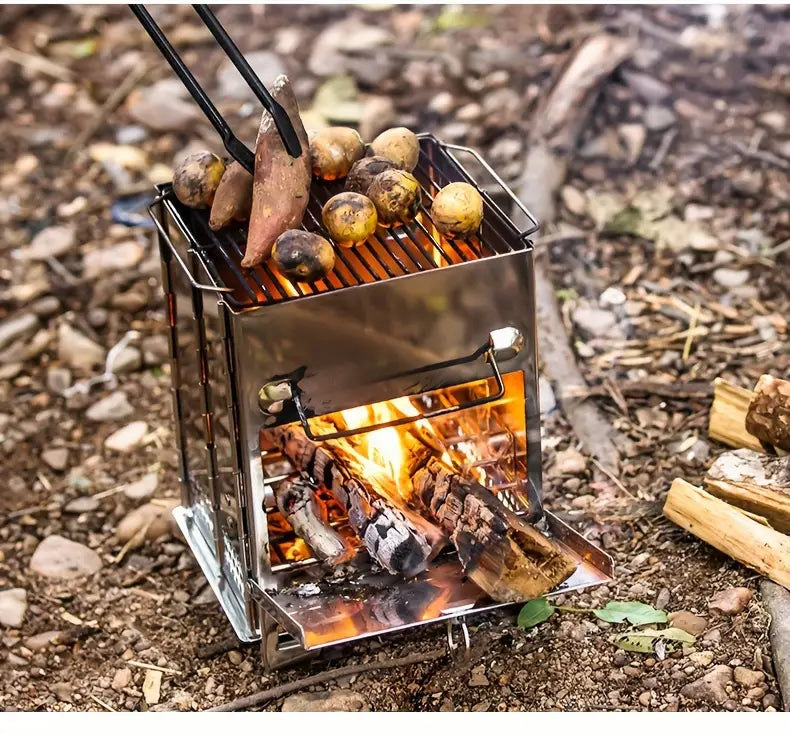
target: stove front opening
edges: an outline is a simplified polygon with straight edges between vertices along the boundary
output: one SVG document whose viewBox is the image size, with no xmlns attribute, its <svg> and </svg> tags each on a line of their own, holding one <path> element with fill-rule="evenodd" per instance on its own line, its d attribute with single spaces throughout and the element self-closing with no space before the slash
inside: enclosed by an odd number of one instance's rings
<svg viewBox="0 0 790 734">
<path fill-rule="evenodd" d="M 512 510 L 519 513 L 528 512 L 525 412 L 523 373 L 515 372 L 503 375 L 505 395 L 495 401 L 428 419 L 419 417 L 427 413 L 462 405 L 496 394 L 498 388 L 493 378 L 442 390 L 349 409 L 309 420 L 314 435 L 358 429 L 402 419 L 407 416 L 415 418 L 412 422 L 315 443 L 345 457 L 345 464 L 370 481 L 368 485 L 378 491 L 384 501 L 395 506 L 414 507 L 412 474 L 415 445 L 423 452 L 428 451 L 466 477 L 473 479 L 494 492 Z M 277 508 L 273 494 L 278 484 L 297 470 L 277 449 L 267 429 L 261 429 L 262 461 L 267 488 L 265 506 L 268 528 L 270 558 L 273 574 L 283 574 L 319 564 L 308 544 L 295 533 L 288 520 Z M 346 540 L 359 556 L 366 556 L 363 544 L 350 526 L 346 509 L 329 488 L 320 484 L 315 486 L 315 495 L 327 523 Z M 356 558 L 353 566 L 366 565 Z"/>
</svg>

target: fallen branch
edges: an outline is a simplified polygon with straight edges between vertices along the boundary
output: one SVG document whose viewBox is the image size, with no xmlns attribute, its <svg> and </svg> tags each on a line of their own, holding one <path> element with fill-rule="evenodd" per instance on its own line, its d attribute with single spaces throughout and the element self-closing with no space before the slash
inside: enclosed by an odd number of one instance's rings
<svg viewBox="0 0 790 734">
<path fill-rule="evenodd" d="M 760 584 L 761 595 L 768 611 L 771 616 L 770 631 L 770 640 L 775 672 L 782 695 L 784 706 L 784 711 L 790 712 L 790 592 L 768 580 L 763 580 Z"/>
<path fill-rule="evenodd" d="M 324 683 L 344 677 L 373 671 L 413 665 L 438 660 L 446 655 L 446 651 L 442 649 L 422 654 L 414 654 L 395 659 L 347 666 L 313 675 L 303 679 L 284 684 L 240 698 L 207 710 L 209 711 L 224 712 L 244 710 L 310 686 Z"/>
<path fill-rule="evenodd" d="M 556 193 L 565 180 L 570 158 L 603 82 L 633 51 L 633 41 L 607 34 L 602 34 L 588 39 L 573 56 L 539 112 L 534 126 L 525 165 L 525 173 L 519 188 L 519 197 L 535 214 L 545 227 L 554 220 Z M 573 392 L 588 388 L 573 355 L 558 307 L 545 253 L 536 257 L 535 266 L 537 318 L 546 376 L 555 388 L 563 409 L 575 433 L 595 458 L 610 471 L 616 474 L 619 469 L 619 453 L 612 438 L 610 423 L 595 405 L 573 397 Z"/>
</svg>

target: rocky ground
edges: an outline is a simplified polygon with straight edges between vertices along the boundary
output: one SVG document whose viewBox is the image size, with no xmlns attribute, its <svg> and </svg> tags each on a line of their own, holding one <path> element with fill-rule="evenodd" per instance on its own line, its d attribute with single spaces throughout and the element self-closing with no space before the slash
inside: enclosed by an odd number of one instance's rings
<svg viewBox="0 0 790 734">
<path fill-rule="evenodd" d="M 654 656 L 622 651 L 611 643 L 612 626 L 582 611 L 562 611 L 531 631 L 519 630 L 508 612 L 472 618 L 472 655 L 354 677 L 268 705 L 268 709 L 331 708 L 389 710 L 772 710 L 782 708 L 767 637 L 768 619 L 753 574 L 661 519 L 661 500 L 675 475 L 696 481 L 722 447 L 705 439 L 711 379 L 718 375 L 749 388 L 763 371 L 786 375 L 790 361 L 786 279 L 790 247 L 786 65 L 790 12 L 780 8 L 615 8 L 593 11 L 494 6 L 483 9 L 232 6 L 219 13 L 266 83 L 283 70 L 292 77 L 309 126 L 326 120 L 357 124 L 366 138 L 392 123 L 433 130 L 440 138 L 479 147 L 507 180 L 518 179 L 531 117 L 574 43 L 601 26 L 638 38 L 637 51 L 604 89 L 562 192 L 561 222 L 537 244 L 549 248 L 554 281 L 581 368 L 620 436 L 624 470 L 616 482 L 599 475 L 543 384 L 546 493 L 549 506 L 613 554 L 619 566 L 614 584 L 560 601 L 579 610 L 602 606 L 608 599 L 639 600 L 667 610 L 696 644 Z M 218 140 L 124 7 L 5 7 L 0 12 L 0 84 L 6 113 L 0 121 L 0 224 L 0 452 L 3 464 L 0 499 L 0 706 L 6 710 L 201 709 L 335 665 L 440 648 L 446 633 L 437 626 L 365 643 L 284 672 L 266 674 L 254 646 L 200 659 L 197 652 L 229 635 L 229 626 L 185 546 L 172 535 L 167 513 L 178 491 L 170 411 L 166 327 L 153 232 L 128 199 L 169 177 L 174 158 L 195 146 L 219 149 Z M 188 7 L 157 8 L 163 26 L 243 137 L 253 136 L 259 110 Z M 628 389 L 641 380 L 673 386 L 659 392 Z"/>
</svg>

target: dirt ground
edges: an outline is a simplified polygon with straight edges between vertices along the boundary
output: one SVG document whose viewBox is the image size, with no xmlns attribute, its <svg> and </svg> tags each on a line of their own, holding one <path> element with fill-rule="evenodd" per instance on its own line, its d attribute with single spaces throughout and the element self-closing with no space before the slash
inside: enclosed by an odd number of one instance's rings
<svg viewBox="0 0 790 734">
<path fill-rule="evenodd" d="M 544 451 L 546 504 L 614 556 L 618 573 L 613 584 L 563 600 L 577 609 L 601 606 L 608 599 L 637 600 L 705 618 L 695 646 L 659 657 L 619 651 L 610 640 L 612 628 L 588 614 L 561 612 L 529 632 L 515 627 L 515 611 L 471 618 L 471 655 L 348 678 L 318 689 L 345 692 L 349 708 L 379 710 L 776 710 L 782 706 L 772 667 L 767 615 L 753 574 L 661 518 L 662 501 L 674 476 L 696 482 L 723 447 L 706 439 L 711 380 L 718 375 L 749 388 L 763 371 L 786 376 L 790 362 L 787 326 L 790 213 L 787 60 L 790 12 L 782 7 L 554 9 L 492 6 L 455 12 L 442 7 L 230 6 L 218 13 L 245 53 L 252 53 L 265 83 L 282 69 L 292 76 L 306 119 L 330 118 L 343 105 L 345 118 L 370 135 L 393 123 L 435 132 L 442 139 L 478 147 L 505 178 L 514 183 L 521 173 L 530 120 L 574 44 L 601 27 L 637 39 L 635 53 L 604 87 L 562 192 L 559 225 L 536 245 L 549 248 L 553 280 L 582 370 L 617 431 L 623 467 L 617 483 L 598 473 L 545 389 Z M 0 335 L 0 587 L 27 590 L 22 626 L 0 629 L 0 708 L 7 710 L 147 710 L 142 690 L 147 664 L 164 669 L 157 709 L 199 710 L 337 665 L 442 648 L 447 633 L 439 625 L 342 648 L 293 669 L 266 674 L 254 646 L 202 658 L 197 653 L 230 634 L 230 627 L 185 546 L 170 536 L 147 542 L 115 562 L 122 545 L 114 535 L 120 519 L 148 498 L 177 497 L 177 469 L 170 410 L 165 317 L 152 230 L 119 211 L 117 201 L 167 179 L 174 160 L 189 146 L 221 148 L 214 133 L 187 98 L 125 6 L 20 8 L 0 9 L 0 32 L 13 53 L 0 53 L 0 87 L 6 112 L 0 119 Z M 156 16 L 242 137 L 254 137 L 257 111 L 188 7 L 166 7 Z M 95 549 L 103 568 L 84 580 L 47 580 L 29 569 L 39 542 L 56 534 Z M 102 373 L 103 356 L 131 329 L 142 335 L 116 380 L 64 398 L 63 387 Z M 737 586 L 755 590 L 755 597 L 738 614 L 717 617 L 707 607 L 714 594 Z M 145 421 L 142 437 L 125 452 L 104 445 L 109 435 L 134 421 Z M 116 389 L 126 395 L 103 420 L 90 420 L 85 413 Z M 718 670 L 724 681 L 718 698 L 684 686 Z M 101 106 L 121 88 L 120 106 L 104 114 Z M 671 386 L 662 391 L 632 389 L 649 380 Z M 122 488 L 152 474 L 147 489 Z"/>
</svg>

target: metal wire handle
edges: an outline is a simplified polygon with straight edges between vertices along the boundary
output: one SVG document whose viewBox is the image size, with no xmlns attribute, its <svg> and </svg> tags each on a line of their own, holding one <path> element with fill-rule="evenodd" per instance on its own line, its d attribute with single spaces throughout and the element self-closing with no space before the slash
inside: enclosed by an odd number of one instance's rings
<svg viewBox="0 0 790 734">
<path fill-rule="evenodd" d="M 254 153 L 236 137 L 228 124 L 143 4 L 130 4 L 130 8 L 162 54 L 220 136 L 228 153 L 250 173 L 254 173 Z M 271 114 L 288 153 L 293 157 L 301 156 L 302 149 L 292 123 L 286 111 L 268 92 L 211 10 L 205 5 L 194 5 L 195 10 L 266 110 Z"/>
<path fill-rule="evenodd" d="M 342 430 L 324 434 L 314 434 L 311 429 L 298 390 L 294 390 L 293 399 L 300 421 L 307 437 L 313 441 L 324 441 L 371 432 L 385 428 L 402 425 L 425 419 L 429 419 L 484 405 L 500 399 L 505 395 L 505 387 L 495 355 L 493 342 L 489 342 L 486 348 L 477 350 L 469 356 L 427 367 L 419 371 L 432 371 L 448 364 L 460 364 L 473 361 L 483 354 L 487 363 L 491 366 L 493 376 L 496 382 L 497 392 L 491 395 L 438 409 L 414 416 L 404 416 L 400 418 L 359 428 Z"/>
</svg>

